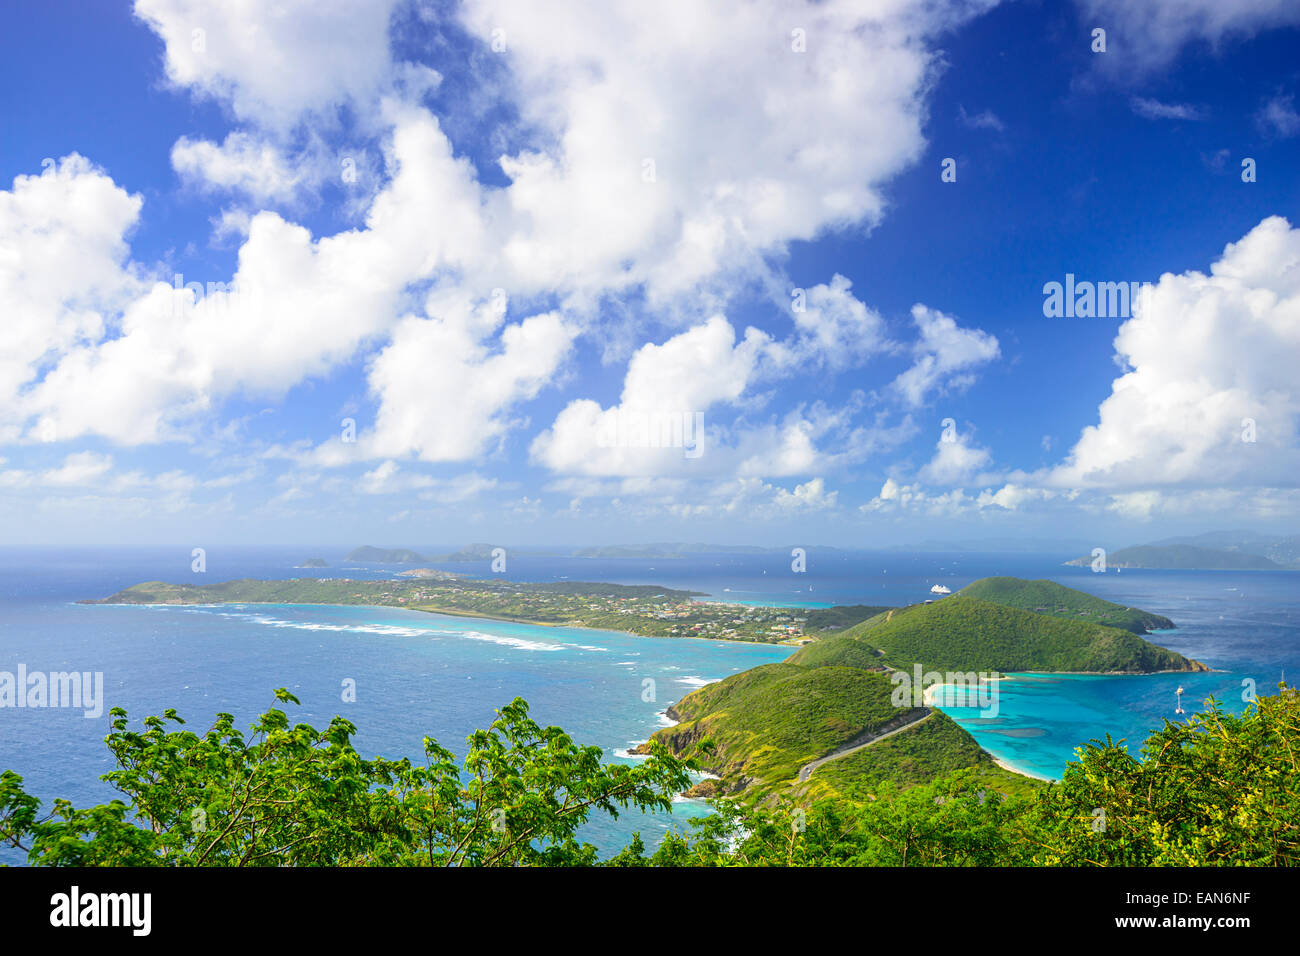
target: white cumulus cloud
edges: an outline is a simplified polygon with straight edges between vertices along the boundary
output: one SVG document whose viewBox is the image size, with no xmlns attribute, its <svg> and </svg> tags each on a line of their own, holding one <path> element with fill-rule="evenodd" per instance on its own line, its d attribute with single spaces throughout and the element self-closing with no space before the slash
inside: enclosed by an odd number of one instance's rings
<svg viewBox="0 0 1300 956">
<path fill-rule="evenodd" d="M 1114 345 L 1124 370 L 1099 408 L 1097 424 L 1086 427 L 1066 460 L 1048 475 L 1052 485 L 1142 491 L 1163 486 L 1294 486 L 1300 465 L 1295 426 L 1300 412 L 1300 382 L 1295 374 L 1300 361 L 1300 232 L 1280 217 L 1270 217 L 1228 247 L 1207 274 L 1196 271 L 1165 275 L 1144 293 L 1138 315 L 1121 326 Z M 1144 508 L 1149 497 L 1132 499 Z"/>
</svg>

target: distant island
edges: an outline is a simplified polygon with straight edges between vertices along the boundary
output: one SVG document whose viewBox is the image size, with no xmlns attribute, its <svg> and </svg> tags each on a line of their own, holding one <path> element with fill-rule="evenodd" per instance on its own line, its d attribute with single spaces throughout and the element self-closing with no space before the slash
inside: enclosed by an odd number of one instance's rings
<svg viewBox="0 0 1300 956">
<path fill-rule="evenodd" d="M 1284 568 L 1300 569 L 1300 535 L 1280 535 L 1239 530 L 1235 531 L 1214 531 L 1194 536 L 1176 537 L 1150 543 L 1156 546 L 1183 545 L 1261 556 Z"/>
<path fill-rule="evenodd" d="M 590 582 L 559 582 L 543 583 L 473 579 L 434 569 L 413 569 L 394 580 L 366 581 L 342 578 L 300 578 L 285 580 L 244 579 L 208 585 L 175 584 L 156 581 L 135 585 L 101 600 L 87 600 L 82 603 L 127 604 L 208 604 L 212 603 L 354 605 L 391 606 L 430 612 L 539 624 L 595 628 L 655 637 L 693 637 L 773 643 L 792 643 L 805 638 L 805 629 L 845 626 L 883 610 L 876 607 L 849 607 L 813 610 L 696 601 L 705 593 L 650 585 L 625 585 Z"/>
<path fill-rule="evenodd" d="M 302 568 L 325 568 L 330 567 L 324 559 L 317 557 L 313 557 L 305 560 L 302 564 L 297 567 Z"/>
<path fill-rule="evenodd" d="M 423 578 L 447 581 L 461 579 L 466 576 L 462 574 L 437 569 L 423 568 L 418 568 L 398 572 L 398 577 Z"/>
<path fill-rule="evenodd" d="M 680 559 L 686 556 L 683 552 L 662 550 L 656 547 L 648 546 L 602 546 L 579 548 L 573 552 L 573 557 L 584 558 L 641 558 Z"/>
<path fill-rule="evenodd" d="M 493 554 L 500 546 L 482 543 L 476 543 L 461 548 L 457 551 L 445 554 L 432 556 L 426 559 L 432 562 L 443 562 L 447 563 L 481 561 L 489 561 L 493 559 Z"/>
<path fill-rule="evenodd" d="M 351 550 L 345 558 L 350 561 L 399 564 L 404 563 L 420 563 L 432 560 L 423 556 L 417 552 L 407 549 L 389 549 L 370 546 L 362 546 Z"/>
<path fill-rule="evenodd" d="M 1083 540 L 1072 538 L 1007 538 L 988 538 L 963 541 L 928 539 L 913 543 L 889 545 L 884 550 L 920 553 L 1038 553 L 1044 554 L 1061 553 L 1066 554 L 1087 549 L 1088 545 Z"/>
<path fill-rule="evenodd" d="M 765 554 L 779 552 L 788 553 L 789 548 L 755 546 L 673 542 L 641 545 L 620 545 L 578 548 L 573 553 L 573 557 L 592 558 L 635 558 L 680 559 L 696 554 Z M 816 550 L 838 550 L 831 548 L 817 548 Z"/>
<path fill-rule="evenodd" d="M 494 552 L 503 546 L 475 542 L 451 553 L 427 555 L 405 548 L 381 548 L 370 546 L 362 546 L 354 549 L 346 555 L 348 560 L 370 563 L 391 564 L 446 563 L 489 561 L 495 557 Z M 533 557 L 554 556 L 555 552 L 535 549 L 508 549 L 520 554 L 526 554 Z"/>
<path fill-rule="evenodd" d="M 1163 569 L 1176 570 L 1285 570 L 1283 566 L 1264 556 L 1239 551 L 1178 544 L 1174 545 L 1147 545 L 1123 548 L 1106 555 L 1107 568 Z M 1070 566 L 1090 566 L 1095 558 L 1089 555 L 1079 557 L 1065 563 Z"/>
</svg>

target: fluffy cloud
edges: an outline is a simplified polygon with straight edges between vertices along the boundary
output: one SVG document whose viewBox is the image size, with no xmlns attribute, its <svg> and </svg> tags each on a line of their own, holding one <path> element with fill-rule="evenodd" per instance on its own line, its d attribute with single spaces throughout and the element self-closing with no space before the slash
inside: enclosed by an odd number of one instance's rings
<svg viewBox="0 0 1300 956">
<path fill-rule="evenodd" d="M 345 0 L 280 0 L 272 5 L 258 0 L 228 0 L 219 4 L 201 0 L 136 0 L 134 12 L 164 40 L 164 68 L 171 83 L 230 104 L 238 118 L 277 128 L 291 127 L 306 113 L 322 114 L 349 103 L 367 106 L 389 85 L 393 71 L 389 45 L 389 18 L 398 0 L 372 0 L 363 4 Z"/>
<path fill-rule="evenodd" d="M 96 482 L 111 470 L 113 463 L 110 456 L 89 452 L 81 452 L 68 455 L 60 466 L 40 472 L 34 472 L 15 469 L 0 471 L 0 486 L 11 488 L 36 487 L 40 488 L 82 486 Z"/>
<path fill-rule="evenodd" d="M 551 428 L 537 436 L 532 445 L 532 458 L 556 472 L 597 475 L 655 474 L 690 471 L 695 461 L 715 453 L 703 428 L 706 415 L 716 404 L 737 402 L 752 380 L 771 337 L 751 327 L 738 342 L 735 330 L 723 316 L 715 317 L 660 344 L 648 343 L 634 355 L 628 367 L 620 403 L 606 410 L 590 399 L 575 400 L 560 412 Z"/>
<path fill-rule="evenodd" d="M 142 284 L 129 268 L 126 236 L 136 221 L 143 201 L 115 185 L 109 177 L 78 154 L 70 154 L 38 176 L 17 176 L 10 191 L 0 192 L 0 301 L 4 302 L 6 329 L 0 344 L 0 439 L 12 441 L 19 435 L 19 392 L 62 352 L 102 338 L 115 313 L 139 292 Z M 41 436 L 50 439 L 62 436 L 48 428 Z"/>
<path fill-rule="evenodd" d="M 684 519 L 732 517 L 747 520 L 781 520 L 834 511 L 838 508 L 838 491 L 828 490 L 824 479 L 818 476 L 788 489 L 753 476 L 700 483 L 678 478 L 656 477 L 638 477 L 618 479 L 566 478 L 556 480 L 547 489 L 572 495 L 569 513 L 606 514 L 624 519 L 651 520 L 667 517 Z M 592 499 L 609 499 L 593 510 L 586 505 Z"/>
<path fill-rule="evenodd" d="M 1300 413 L 1300 387 L 1295 372 L 1300 356 L 1300 233 L 1281 217 L 1270 217 L 1237 242 L 1229 244 L 1208 275 L 1195 271 L 1166 275 L 1144 292 L 1138 314 L 1121 326 L 1114 345 L 1125 370 L 1099 408 L 1098 424 L 1085 428 L 1066 461 L 1047 476 L 1048 485 L 1145 491 L 1160 486 L 1292 486 L 1300 466 L 1295 424 Z"/>
<path fill-rule="evenodd" d="M 373 469 L 363 473 L 356 483 L 355 490 L 368 495 L 416 494 L 417 498 L 444 503 L 465 501 L 498 486 L 497 480 L 472 473 L 449 478 L 441 478 L 402 469 L 395 460 L 386 460 Z M 344 479 L 330 479 L 327 490 L 335 496 L 346 490 Z"/>
<path fill-rule="evenodd" d="M 266 202 L 288 197 L 318 176 L 293 149 L 354 109 L 367 131 L 385 134 L 387 183 L 374 194 L 362 227 L 320 237 L 274 212 L 227 211 L 218 230 L 244 236 L 233 276 L 183 276 L 199 293 L 137 279 L 124 242 L 141 204 L 77 157 L 7 195 L 14 205 L 40 191 L 53 205 L 12 214 L 27 224 L 56 222 L 45 248 L 18 237 L 0 275 L 30 307 L 17 337 L 0 348 L 0 397 L 29 434 L 39 427 L 63 439 L 96 434 L 124 444 L 193 439 L 192 427 L 234 396 L 276 398 L 363 355 L 377 412 L 355 443 L 330 442 L 297 455 L 317 464 L 399 460 L 456 461 L 492 454 L 521 419 L 515 410 L 557 379 L 579 333 L 599 333 L 607 297 L 643 292 L 654 316 L 691 319 L 686 331 L 635 353 L 617 406 L 574 400 L 532 445 L 533 458 L 559 473 L 601 475 L 656 474 L 688 467 L 678 449 L 671 469 L 641 448 L 593 449 L 593 437 L 618 414 L 673 408 L 688 412 L 762 407 L 755 388 L 800 371 L 842 372 L 890 349 L 880 316 L 857 299 L 841 275 L 809 290 L 785 337 L 736 328 L 699 307 L 746 287 L 787 292 L 772 263 L 790 242 L 846 226 L 872 227 L 883 214 L 882 186 L 921 155 L 926 98 L 938 66 L 931 39 L 992 3 L 807 3 L 670 4 L 668 11 L 630 2 L 546 9 L 514 0 L 472 0 L 458 9 L 465 27 L 486 43 L 503 30 L 505 88 L 521 120 L 499 162 L 506 181 L 486 185 L 417 99 L 439 81 L 429 68 L 393 63 L 387 28 L 393 3 L 202 4 L 195 0 L 138 0 L 135 12 L 163 38 L 166 75 L 177 86 L 220 100 L 245 124 L 219 142 L 181 137 L 171 156 L 185 180 Z M 836 459 L 818 447 L 827 435 L 846 436 L 850 456 L 882 441 L 879 429 L 854 429 L 845 414 L 814 405 L 764 419 L 710 422 L 715 474 L 744 479 L 811 474 Z M 963 382 L 963 372 L 989 357 L 988 338 L 920 306 L 922 345 L 900 388 L 913 400 Z M 488 303 L 498 286 L 525 307 L 509 322 Z M 378 489 L 399 479 L 379 466 L 364 481 Z M 59 193 L 61 177 L 84 187 L 84 194 Z M 43 286 L 33 250 L 50 266 Z M 421 313 L 412 301 L 432 288 Z"/>
<path fill-rule="evenodd" d="M 1300 113 L 1295 109 L 1295 96 L 1283 95 L 1279 93 L 1265 102 L 1256 117 L 1260 126 L 1273 135 L 1284 138 L 1300 135 Z"/>
<path fill-rule="evenodd" d="M 775 501 L 777 507 L 792 511 L 816 511 L 832 509 L 836 506 L 838 491 L 827 491 L 824 480 L 819 477 L 794 487 L 791 492 L 780 488 Z"/>
<path fill-rule="evenodd" d="M 989 489 L 982 491 L 976 498 L 976 507 L 982 509 L 994 507 L 1009 511 L 1019 510 L 1023 505 L 1037 501 L 1049 500 L 1058 497 L 1058 492 L 1049 489 L 1030 487 L 1009 482 L 996 491 Z"/>
<path fill-rule="evenodd" d="M 465 162 L 456 159 L 432 116 L 407 113 L 391 145 L 395 177 L 373 203 L 365 227 L 318 239 L 272 212 L 261 212 L 251 220 L 233 283 L 200 283 L 202 293 L 158 283 L 125 307 L 116 336 L 101 322 L 66 348 L 52 369 L 25 396 L 22 413 L 52 423 L 61 439 L 94 432 L 128 444 L 183 438 L 182 423 L 235 392 L 277 396 L 308 377 L 324 374 L 353 355 L 362 344 L 392 331 L 407 285 L 442 269 L 456 268 L 479 234 L 477 191 Z"/>
<path fill-rule="evenodd" d="M 306 171 L 300 164 L 295 167 L 275 145 L 256 139 L 247 133 L 237 131 L 229 134 L 221 145 L 205 140 L 195 141 L 183 136 L 174 144 L 171 157 L 173 167 L 182 178 L 203 188 L 217 188 L 245 193 L 253 200 L 263 202 L 290 197 L 306 177 Z"/>
<path fill-rule="evenodd" d="M 1139 3 L 1128 0 L 1078 0 L 1087 28 L 1100 27 L 1107 29 L 1107 55 L 1094 58 L 1100 68 L 1130 75 L 1151 71 L 1171 61 L 1187 43 L 1202 41 L 1214 48 L 1227 41 L 1246 39 L 1266 29 L 1300 23 L 1300 7 L 1291 0 L 1149 0 Z"/>
<path fill-rule="evenodd" d="M 1300 357 L 1300 232 L 1280 217 L 1269 217 L 1238 241 L 1229 244 L 1207 274 L 1196 271 L 1165 275 L 1144 291 L 1135 315 L 1120 327 L 1114 346 L 1124 370 L 1099 408 L 1097 424 L 1086 427 L 1062 464 L 1033 474 L 1015 473 L 1000 490 L 984 490 L 972 502 L 975 507 L 1016 510 L 1031 502 L 1062 496 L 1084 507 L 1134 520 L 1228 510 L 1259 516 L 1284 513 L 1293 504 L 1300 457 L 1296 428 L 1300 415 L 1300 388 L 1294 372 Z M 965 481 L 988 462 L 983 452 L 960 440 L 939 444 L 937 454 L 918 477 L 938 485 Z M 867 510 L 965 505 L 927 492 L 921 484 L 901 484 L 891 478 Z"/>
<path fill-rule="evenodd" d="M 163 509 L 175 511 L 191 502 L 191 493 L 202 486 L 221 487 L 231 482 L 221 477 L 203 483 L 191 475 L 176 469 L 154 474 L 137 470 L 125 471 L 116 469 L 112 455 L 83 450 L 66 455 L 58 465 L 38 470 L 12 469 L 0 470 L 0 485 L 14 502 L 25 508 L 50 506 L 59 501 L 64 506 L 94 508 L 98 502 L 114 510 L 141 499 L 140 495 L 147 494 Z"/>
<path fill-rule="evenodd" d="M 807 475 L 832 462 L 816 448 L 818 438 L 833 432 L 847 439 L 844 459 L 877 441 L 868 431 L 849 432 L 849 418 L 860 408 L 853 399 L 833 414 L 822 404 L 794 410 L 775 423 L 733 422 L 724 409 L 762 401 L 753 394 L 758 385 L 817 369 L 833 372 L 860 365 L 872 356 L 890 348 L 880 316 L 851 295 L 849 280 L 836 274 L 830 283 L 810 288 L 793 315 L 793 331 L 782 341 L 750 326 L 741 337 L 726 318 L 718 314 L 661 344 L 649 343 L 639 348 L 629 363 L 619 403 L 607 408 L 587 398 L 571 402 L 532 444 L 533 459 L 557 472 L 592 475 L 721 475 L 763 476 Z"/>
<path fill-rule="evenodd" d="M 1001 119 L 990 110 L 985 110 L 977 114 L 969 114 L 963 106 L 959 106 L 959 119 L 962 125 L 970 129 L 988 129 L 1000 132 L 1005 132 L 1005 125 Z"/>
<path fill-rule="evenodd" d="M 512 406 L 535 395 L 550 379 L 568 353 L 577 330 L 556 312 L 535 315 L 505 327 L 499 335 L 499 349 L 493 351 L 484 343 L 484 334 L 465 313 L 449 312 L 435 318 L 406 317 L 397 327 L 390 343 L 373 359 L 369 384 L 381 400 L 375 429 L 361 442 L 361 453 L 370 457 L 414 454 L 425 461 L 463 461 L 494 450 L 510 424 L 503 414 Z M 480 313 L 493 311 L 490 304 L 479 309 Z"/>
<path fill-rule="evenodd" d="M 927 37 L 992 4 L 938 3 L 920 9 L 896 2 L 867 5 L 844 0 L 792 6 L 779 0 L 703 4 L 680 0 L 650 6 L 631 0 L 594 4 L 541 5 L 525 0 L 469 0 L 462 18 L 476 36 L 504 43 L 518 106 L 525 121 L 547 134 L 526 150 L 502 157 L 513 223 L 503 251 L 510 267 L 525 286 L 560 285 L 581 293 L 644 284 L 653 298 L 671 297 L 721 275 L 763 269 L 757 254 L 838 226 L 878 222 L 885 204 L 879 187 L 921 155 L 925 96 L 937 62 L 926 46 Z"/>
<path fill-rule="evenodd" d="M 969 436 L 954 433 L 949 437 L 942 437 L 937 444 L 934 457 L 918 474 L 923 481 L 945 485 L 957 485 L 971 478 L 976 471 L 987 466 L 992 457 L 988 449 L 969 444 Z"/>
<path fill-rule="evenodd" d="M 942 493 L 935 493 L 920 483 L 902 483 L 892 477 L 886 480 L 877 496 L 859 508 L 863 514 L 917 512 L 931 516 L 942 517 L 994 510 L 1006 512 L 1020 511 L 1025 505 L 1062 498 L 1073 499 L 1074 495 L 1044 488 L 1012 483 L 1008 483 L 997 489 L 987 488 L 973 495 L 962 488 L 954 488 Z"/>
<path fill-rule="evenodd" d="M 824 367 L 837 372 L 860 365 L 875 355 L 893 348 L 886 338 L 884 322 L 879 313 L 868 307 L 851 293 L 851 281 L 836 273 L 829 284 L 820 284 L 806 291 L 804 302 L 793 310 L 795 333 L 789 342 L 771 344 L 769 354 L 775 364 L 802 367 Z"/>
<path fill-rule="evenodd" d="M 917 303 L 911 311 L 920 334 L 912 349 L 916 357 L 913 365 L 895 380 L 894 386 L 911 406 L 920 406 L 926 402 L 931 393 L 958 390 L 967 386 L 974 380 L 971 370 L 998 357 L 1001 352 L 996 337 L 979 329 L 966 329 L 958 326 L 954 318 Z"/>
<path fill-rule="evenodd" d="M 970 500 L 963 489 L 956 488 L 942 494 L 931 494 L 920 483 L 904 484 L 891 477 L 885 481 L 876 497 L 859 508 L 862 514 L 881 513 L 887 514 L 916 509 L 932 516 L 946 516 L 962 512 L 970 507 Z"/>
</svg>

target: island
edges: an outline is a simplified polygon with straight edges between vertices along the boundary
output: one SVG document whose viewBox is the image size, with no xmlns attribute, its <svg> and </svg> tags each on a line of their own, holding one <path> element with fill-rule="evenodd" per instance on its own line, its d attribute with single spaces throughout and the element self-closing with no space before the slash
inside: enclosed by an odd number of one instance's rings
<svg viewBox="0 0 1300 956">
<path fill-rule="evenodd" d="M 1226 548 L 1211 548 L 1180 544 L 1167 545 L 1146 545 L 1123 548 L 1108 554 L 1106 560 L 1107 568 L 1161 569 L 1176 570 L 1285 570 L 1286 567 L 1265 556 Z M 1090 556 L 1082 556 L 1066 562 L 1068 566 L 1090 566 L 1095 559 Z"/>
<path fill-rule="evenodd" d="M 706 593 L 648 585 L 623 585 L 592 582 L 559 582 L 541 583 L 469 578 L 433 569 L 411 569 L 394 580 L 367 581 L 342 578 L 298 578 L 286 580 L 244 579 L 209 585 L 176 584 L 157 581 L 135 585 L 101 600 L 82 603 L 129 604 L 297 604 L 393 606 L 422 611 L 529 623 L 615 630 L 642 636 L 699 638 L 794 644 L 823 632 L 833 632 L 873 616 L 887 608 L 860 605 L 813 609 L 734 604 L 700 600 Z"/>
<path fill-rule="evenodd" d="M 464 574 L 429 568 L 418 568 L 397 572 L 397 577 L 406 577 L 430 579 L 447 581 L 465 578 Z"/>
<path fill-rule="evenodd" d="M 371 563 L 390 564 L 435 563 L 463 563 L 479 561 L 490 561 L 496 558 L 498 552 L 507 550 L 502 546 L 483 543 L 475 543 L 463 547 L 454 552 L 440 554 L 424 555 L 414 550 L 402 548 L 379 548 L 367 545 L 356 548 L 347 555 L 348 560 Z M 513 549 L 507 549 L 513 554 L 526 554 L 532 557 L 554 557 L 554 552 L 535 549 Z"/>
<path fill-rule="evenodd" d="M 610 545 L 578 548 L 573 553 L 573 557 L 590 558 L 629 558 L 680 559 L 693 554 L 731 554 L 752 555 L 778 552 L 783 549 L 746 545 L 729 545 L 674 542 L 642 545 Z"/>
<path fill-rule="evenodd" d="M 650 558 L 666 560 L 670 559 L 675 560 L 686 557 L 683 553 L 677 551 L 663 550 L 654 546 L 601 546 L 578 548 L 573 553 L 573 557 L 582 558 L 609 559 L 632 558 Z"/>
<path fill-rule="evenodd" d="M 313 557 L 307 559 L 298 567 L 302 569 L 316 569 L 330 567 L 324 559 L 317 557 Z"/>
<path fill-rule="evenodd" d="M 419 563 L 431 560 L 412 550 L 396 548 L 380 548 L 366 545 L 356 548 L 348 553 L 346 560 L 373 563 Z"/>
</svg>

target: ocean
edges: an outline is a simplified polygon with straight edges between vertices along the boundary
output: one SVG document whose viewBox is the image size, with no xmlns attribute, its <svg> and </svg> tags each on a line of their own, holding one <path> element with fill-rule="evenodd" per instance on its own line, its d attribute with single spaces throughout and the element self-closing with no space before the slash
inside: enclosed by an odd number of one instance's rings
<svg viewBox="0 0 1300 956">
<path fill-rule="evenodd" d="M 114 792 L 97 778 L 112 768 L 104 743 L 111 707 L 124 707 L 134 722 L 172 706 L 200 732 L 218 711 L 232 712 L 242 726 L 273 704 L 272 689 L 287 686 L 303 703 L 288 708 L 290 719 L 322 726 L 339 713 L 357 725 L 356 747 L 366 754 L 420 759 L 425 735 L 462 754 L 466 736 L 516 696 L 528 699 L 534 720 L 563 727 L 579 743 L 600 745 L 611 761 L 631 760 L 626 751 L 665 724 L 664 708 L 697 686 L 790 655 L 792 648 L 690 639 L 645 638 L 604 631 L 536 626 L 384 608 L 265 605 L 194 607 L 101 606 L 76 604 L 146 580 L 210 583 L 241 577 L 389 577 L 402 567 L 354 564 L 339 549 L 209 549 L 205 574 L 191 572 L 189 549 L 62 550 L 0 548 L 0 671 L 100 671 L 105 683 L 104 713 L 94 719 L 70 709 L 0 709 L 0 767 L 22 774 L 28 791 L 47 801 L 64 796 L 79 806 L 112 798 Z M 1144 571 L 1099 574 L 1061 564 L 1072 555 L 874 552 L 807 549 L 807 572 L 795 573 L 787 554 L 699 554 L 681 558 L 582 559 L 511 552 L 505 577 L 518 580 L 587 580 L 664 585 L 706 592 L 714 600 L 813 606 L 849 603 L 900 605 L 926 599 L 935 583 L 956 590 L 985 575 L 1044 578 L 1170 617 L 1179 627 L 1151 639 L 1216 668 L 1213 673 L 1118 677 L 1019 675 L 1001 685 L 997 718 L 945 707 L 992 754 L 1027 773 L 1057 778 L 1080 744 L 1108 733 L 1137 747 L 1150 730 L 1176 718 L 1177 687 L 1189 715 L 1212 695 L 1233 713 L 1242 711 L 1249 686 L 1271 694 L 1283 670 L 1300 674 L 1300 579 L 1287 572 Z M 627 813 L 618 820 L 595 818 L 581 834 L 606 852 L 615 851 L 638 830 L 652 847 L 669 828 L 709 811 L 703 802 L 681 799 L 670 816 Z M 438 567 L 484 577 L 492 574 L 486 561 Z M 295 567 L 308 557 L 322 556 L 332 567 L 306 570 Z M 342 689 L 355 680 L 355 701 L 344 702 Z M 0 862 L 22 862 L 11 850 Z"/>
</svg>

